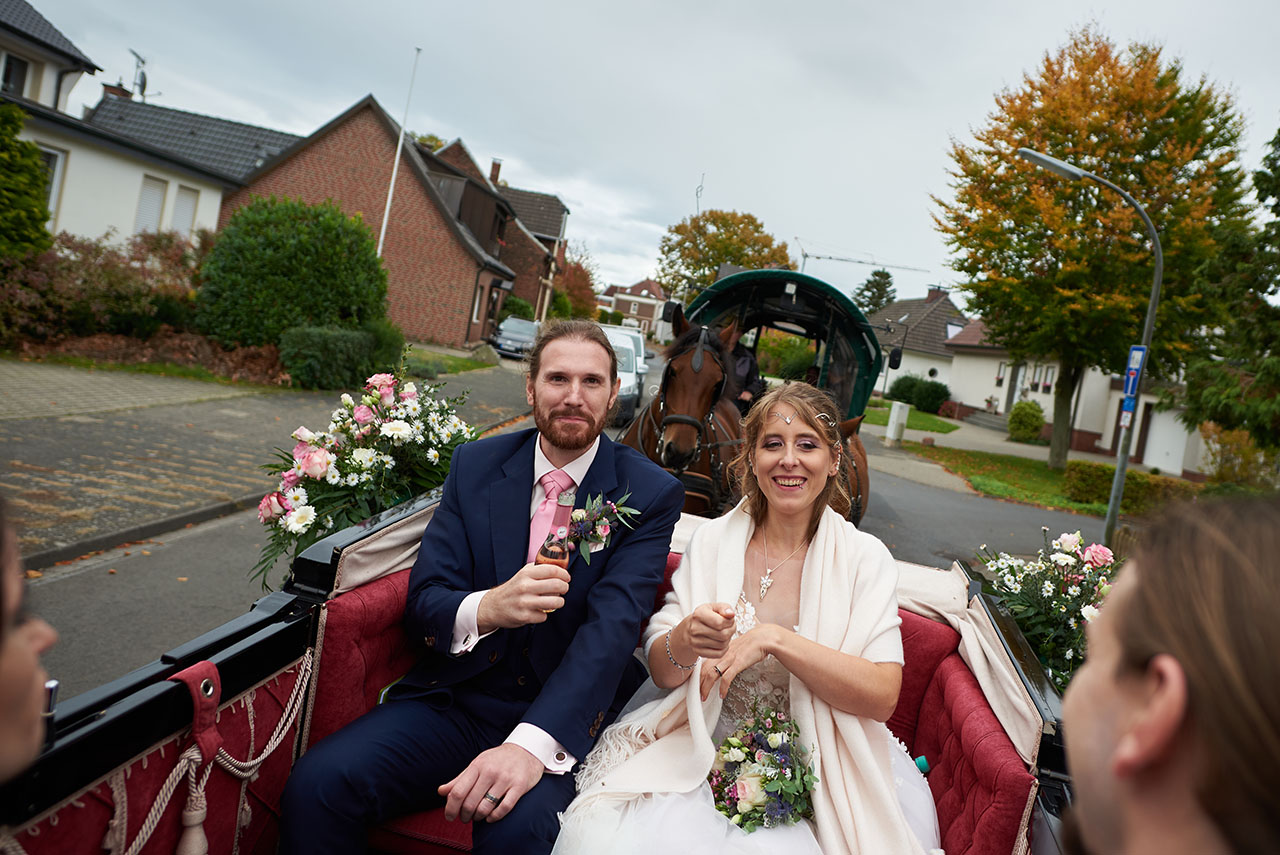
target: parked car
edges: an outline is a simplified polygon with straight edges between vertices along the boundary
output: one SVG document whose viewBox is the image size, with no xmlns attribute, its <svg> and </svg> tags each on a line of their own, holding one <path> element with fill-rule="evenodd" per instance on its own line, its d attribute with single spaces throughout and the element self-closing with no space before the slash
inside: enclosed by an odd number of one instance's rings
<svg viewBox="0 0 1280 855">
<path fill-rule="evenodd" d="M 522 318 L 508 317 L 500 323 L 494 334 L 489 340 L 491 345 L 502 355 L 523 358 L 532 348 L 539 329 L 539 324 L 534 321 Z"/>
<path fill-rule="evenodd" d="M 613 325 L 601 325 L 608 331 L 625 334 L 633 343 L 633 349 L 636 355 L 636 373 L 642 377 L 647 374 L 649 361 L 656 358 L 656 354 L 652 351 L 646 349 L 646 341 L 643 333 L 637 328 Z"/>
<path fill-rule="evenodd" d="M 634 339 L 614 327 L 605 327 L 604 330 L 617 355 L 620 386 L 615 424 L 624 425 L 631 423 L 638 408 L 641 396 L 641 376 L 637 369 L 638 360 L 634 345 Z"/>
</svg>

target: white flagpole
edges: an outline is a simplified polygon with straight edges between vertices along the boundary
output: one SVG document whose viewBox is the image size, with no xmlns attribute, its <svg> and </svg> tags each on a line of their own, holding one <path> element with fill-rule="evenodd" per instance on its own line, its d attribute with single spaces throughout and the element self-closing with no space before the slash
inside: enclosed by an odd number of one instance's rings
<svg viewBox="0 0 1280 855">
<path fill-rule="evenodd" d="M 391 177 L 384 214 L 381 226 L 377 250 L 377 255 L 381 257 L 390 212 L 401 153 L 403 146 L 405 131 L 419 56 L 422 50 L 418 46 L 415 50 L 415 56 L 406 103 L 403 120 L 400 127 Z"/>
</svg>

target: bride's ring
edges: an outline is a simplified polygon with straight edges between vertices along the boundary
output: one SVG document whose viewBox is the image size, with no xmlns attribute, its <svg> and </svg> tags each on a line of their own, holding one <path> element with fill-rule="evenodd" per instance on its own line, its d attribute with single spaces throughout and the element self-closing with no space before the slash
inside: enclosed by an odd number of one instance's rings
<svg viewBox="0 0 1280 855">
<path fill-rule="evenodd" d="M 715 672 L 720 676 L 724 676 L 722 671 L 717 665 L 713 665 L 712 667 Z"/>
<path fill-rule="evenodd" d="M 491 793 L 486 792 L 484 795 L 484 798 L 489 801 L 496 806 L 500 804 L 503 798 L 493 796 Z"/>
</svg>

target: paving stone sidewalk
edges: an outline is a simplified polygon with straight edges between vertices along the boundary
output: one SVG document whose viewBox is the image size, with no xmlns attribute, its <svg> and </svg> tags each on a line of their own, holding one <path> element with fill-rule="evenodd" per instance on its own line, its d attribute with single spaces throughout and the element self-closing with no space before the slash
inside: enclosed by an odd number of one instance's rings
<svg viewBox="0 0 1280 855">
<path fill-rule="evenodd" d="M 19 528 L 20 546 L 29 567 L 36 568 L 125 541 L 139 539 L 252 505 L 273 483 L 259 467 L 271 461 L 272 448 L 293 446 L 289 435 L 299 424 L 318 429 L 328 423 L 338 395 L 334 392 L 272 391 L 173 378 L 0 360 L 0 446 L 5 460 L 0 468 L 0 490 L 10 499 Z M 526 413 L 523 375 L 501 366 L 446 377 L 442 395 L 470 394 L 459 415 L 474 425 L 485 427 Z"/>
</svg>

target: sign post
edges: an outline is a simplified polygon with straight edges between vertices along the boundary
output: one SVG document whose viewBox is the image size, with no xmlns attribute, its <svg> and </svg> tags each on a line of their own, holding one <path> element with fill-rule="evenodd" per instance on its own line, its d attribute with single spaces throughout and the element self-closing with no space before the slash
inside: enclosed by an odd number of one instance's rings
<svg viewBox="0 0 1280 855">
<path fill-rule="evenodd" d="M 1103 538 L 1110 544 L 1113 536 L 1124 489 L 1133 424 L 1142 375 L 1148 350 L 1146 345 L 1133 345 L 1130 349 L 1123 378 L 1123 393 L 1119 425 L 1121 432 L 1117 464 L 1111 490 Z"/>
</svg>

